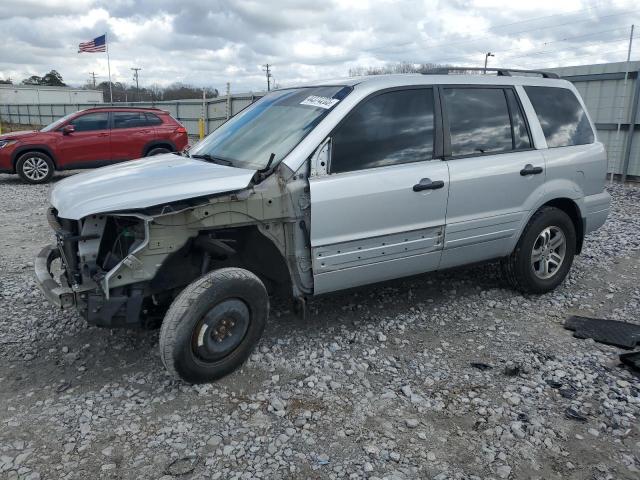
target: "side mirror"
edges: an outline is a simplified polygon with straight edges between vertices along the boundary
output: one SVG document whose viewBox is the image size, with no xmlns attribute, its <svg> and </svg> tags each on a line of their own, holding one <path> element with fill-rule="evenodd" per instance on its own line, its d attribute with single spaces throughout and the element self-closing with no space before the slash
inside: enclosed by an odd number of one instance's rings
<svg viewBox="0 0 640 480">
<path fill-rule="evenodd" d="M 75 132 L 75 126 L 73 125 L 67 125 L 63 127 L 62 131 L 63 135 L 68 135 L 74 132 Z"/>
</svg>

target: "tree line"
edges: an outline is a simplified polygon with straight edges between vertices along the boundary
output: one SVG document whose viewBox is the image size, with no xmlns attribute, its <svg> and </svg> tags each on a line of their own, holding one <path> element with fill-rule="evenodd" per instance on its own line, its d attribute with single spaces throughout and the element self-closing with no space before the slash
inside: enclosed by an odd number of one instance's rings
<svg viewBox="0 0 640 480">
<path fill-rule="evenodd" d="M 216 98 L 219 94 L 217 89 L 208 87 L 202 88 L 187 84 L 177 82 L 165 87 L 155 84 L 146 87 L 142 86 L 138 89 L 135 85 L 127 84 L 123 82 L 112 82 L 111 87 L 114 102 L 159 101 L 166 101 L 186 99 L 200 99 L 203 95 L 203 90 L 206 98 Z M 62 75 L 54 69 L 42 76 L 33 75 L 20 81 L 20 85 L 63 87 L 68 86 L 64 81 Z M 95 85 L 89 82 L 80 88 L 100 90 L 103 94 L 103 101 L 110 102 L 109 82 L 105 81 Z M 0 84 L 13 85 L 13 81 L 8 77 L 7 79 L 0 79 Z"/>
<path fill-rule="evenodd" d="M 357 66 L 349 69 L 349 77 L 371 75 L 398 74 L 415 73 L 426 73 L 441 68 L 447 67 L 450 65 L 431 63 L 420 63 L 418 64 L 406 62 L 398 62 L 400 63 L 387 64 L 380 66 Z"/>
</svg>

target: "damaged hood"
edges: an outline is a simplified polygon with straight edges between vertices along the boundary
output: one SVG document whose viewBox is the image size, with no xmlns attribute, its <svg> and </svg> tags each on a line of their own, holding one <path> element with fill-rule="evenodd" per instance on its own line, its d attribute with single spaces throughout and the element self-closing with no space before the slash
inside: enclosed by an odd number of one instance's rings
<svg viewBox="0 0 640 480">
<path fill-rule="evenodd" d="M 256 171 L 225 166 L 173 154 L 165 154 L 123 163 L 72 176 L 57 183 L 51 193 L 51 203 L 61 218 L 72 219 L 80 219 L 88 215 L 115 211 L 145 208 L 186 199 L 240 190 L 248 186 Z"/>
</svg>

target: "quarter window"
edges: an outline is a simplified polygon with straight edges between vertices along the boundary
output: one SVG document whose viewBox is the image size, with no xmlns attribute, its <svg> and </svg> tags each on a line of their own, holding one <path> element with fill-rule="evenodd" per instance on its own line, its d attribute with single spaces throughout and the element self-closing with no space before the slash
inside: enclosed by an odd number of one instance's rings
<svg viewBox="0 0 640 480">
<path fill-rule="evenodd" d="M 445 88 L 444 93 L 444 102 L 448 120 L 451 143 L 451 152 L 453 156 L 475 155 L 510 151 L 514 149 L 513 144 L 512 131 L 507 100 L 503 89 L 497 88 Z"/>
<path fill-rule="evenodd" d="M 524 88 L 533 106 L 547 141 L 547 146 L 551 148 L 557 147 L 594 143 L 594 135 L 586 114 L 580 103 L 572 91 L 567 88 L 526 86 Z"/>
<path fill-rule="evenodd" d="M 98 113 L 93 113 L 80 116 L 72 120 L 70 124 L 74 125 L 76 132 L 88 131 L 101 130 L 108 129 L 108 113 L 104 112 L 100 112 Z"/>
<path fill-rule="evenodd" d="M 332 137 L 331 173 L 337 173 L 428 160 L 433 158 L 434 140 L 434 111 L 433 88 L 395 91 L 374 96 L 356 107 L 339 127 Z"/>
</svg>

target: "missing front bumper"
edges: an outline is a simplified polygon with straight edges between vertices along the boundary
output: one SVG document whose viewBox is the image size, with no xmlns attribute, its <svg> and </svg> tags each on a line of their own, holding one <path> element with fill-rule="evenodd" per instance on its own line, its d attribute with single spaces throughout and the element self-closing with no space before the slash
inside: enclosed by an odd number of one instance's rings
<svg viewBox="0 0 640 480">
<path fill-rule="evenodd" d="M 66 309 L 74 307 L 76 303 L 75 293 L 72 288 L 60 285 L 53 277 L 51 270 L 51 266 L 52 262 L 60 257 L 60 251 L 56 246 L 48 245 L 42 249 L 35 259 L 35 270 L 36 280 L 40 289 L 41 289 L 48 301 L 62 309 Z"/>
</svg>

